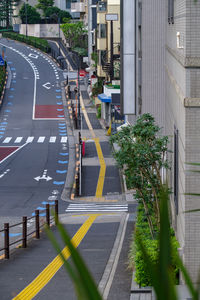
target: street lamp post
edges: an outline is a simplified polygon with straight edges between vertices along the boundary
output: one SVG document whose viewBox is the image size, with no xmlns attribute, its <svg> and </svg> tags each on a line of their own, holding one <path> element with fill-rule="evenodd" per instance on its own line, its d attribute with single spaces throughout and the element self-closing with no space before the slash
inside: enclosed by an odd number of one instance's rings
<svg viewBox="0 0 200 300">
<path fill-rule="evenodd" d="M 27 10 L 28 0 L 26 0 L 25 7 L 26 23 L 26 38 L 28 34 L 28 26 L 27 23 L 28 25 L 28 21 Z"/>
<path fill-rule="evenodd" d="M 58 20 L 59 32 L 59 57 L 60 55 L 60 16 L 58 16 Z"/>
</svg>

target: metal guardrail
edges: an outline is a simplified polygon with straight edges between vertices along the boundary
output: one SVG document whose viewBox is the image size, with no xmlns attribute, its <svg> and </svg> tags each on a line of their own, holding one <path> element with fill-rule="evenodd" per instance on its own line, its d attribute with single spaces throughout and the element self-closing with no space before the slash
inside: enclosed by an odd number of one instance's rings
<svg viewBox="0 0 200 300">
<path fill-rule="evenodd" d="M 24 216 L 22 219 L 22 222 L 17 223 L 12 225 L 9 225 L 9 223 L 4 223 L 4 229 L 0 230 L 0 234 L 4 234 L 4 247 L 0 248 L 0 251 L 4 251 L 4 257 L 5 259 L 9 259 L 10 255 L 10 247 L 21 242 L 21 247 L 23 248 L 27 248 L 27 243 L 29 235 L 30 236 L 36 235 L 35 236 L 36 239 L 40 239 L 40 232 L 41 228 L 45 225 L 50 226 L 50 225 L 54 219 L 55 225 L 57 224 L 58 216 L 58 200 L 55 200 L 54 210 L 55 216 L 51 216 L 50 209 L 50 205 L 46 203 L 45 216 L 45 222 L 41 222 L 39 212 L 39 210 L 35 210 L 35 215 L 31 217 Z M 10 238 L 10 229 L 14 228 L 19 226 L 20 226 L 22 227 L 22 231 L 21 238 L 13 241 L 11 243 Z M 28 221 L 31 221 L 35 222 L 35 229 L 29 232 L 27 227 Z"/>
</svg>

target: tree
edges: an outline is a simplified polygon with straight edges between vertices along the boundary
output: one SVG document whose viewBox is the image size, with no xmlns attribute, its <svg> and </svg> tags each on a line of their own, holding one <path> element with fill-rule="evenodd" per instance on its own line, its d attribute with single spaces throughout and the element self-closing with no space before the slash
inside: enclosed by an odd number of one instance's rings
<svg viewBox="0 0 200 300">
<path fill-rule="evenodd" d="M 76 47 L 81 47 L 86 48 L 85 41 L 85 39 L 84 38 L 87 32 L 87 30 L 85 30 L 83 22 L 71 23 L 67 22 L 69 23 L 62 24 L 61 27 L 65 36 L 66 39 L 69 44 L 69 46 L 73 48 Z"/>
<path fill-rule="evenodd" d="M 14 9 L 14 5 L 15 6 L 18 4 L 19 0 L 1 0 L 0 5 L 0 25 L 3 27 L 9 28 L 11 24 L 11 18 L 13 14 Z"/>
<path fill-rule="evenodd" d="M 19 15 L 21 19 L 23 24 L 25 24 L 26 22 L 26 4 L 27 6 L 27 23 L 29 24 L 37 24 L 41 22 L 41 18 L 39 13 L 37 12 L 36 8 L 33 7 L 29 5 L 24 3 L 21 8 L 19 12 Z"/>
<path fill-rule="evenodd" d="M 58 22 L 58 18 L 60 17 L 60 22 L 62 23 L 64 22 L 64 18 L 69 19 L 71 19 L 71 16 L 69 12 L 65 11 L 62 10 L 57 7 L 53 6 L 54 7 L 49 7 L 45 10 L 44 15 L 47 19 L 48 16 L 48 18 L 53 19 L 57 22 Z"/>
<path fill-rule="evenodd" d="M 54 3 L 54 0 L 38 0 L 38 5 L 37 3 L 36 8 L 40 9 L 42 10 L 44 15 L 45 15 L 46 8 L 47 10 L 49 7 L 53 7 Z"/>
<path fill-rule="evenodd" d="M 120 150 L 115 153 L 115 157 L 119 165 L 124 171 L 126 178 L 127 187 L 130 189 L 135 189 L 136 193 L 135 197 L 143 204 L 151 232 L 152 238 L 155 232 L 160 225 L 160 213 L 159 209 L 160 205 L 159 200 L 159 195 L 162 184 L 161 172 L 162 168 L 169 168 L 166 158 L 167 147 L 168 141 L 168 137 L 159 135 L 160 128 L 156 125 L 153 117 L 149 114 L 145 114 L 138 118 L 138 119 L 134 125 L 130 125 L 124 128 L 111 138 L 111 141 L 118 144 Z M 152 219 L 151 215 L 155 216 L 156 222 Z"/>
</svg>

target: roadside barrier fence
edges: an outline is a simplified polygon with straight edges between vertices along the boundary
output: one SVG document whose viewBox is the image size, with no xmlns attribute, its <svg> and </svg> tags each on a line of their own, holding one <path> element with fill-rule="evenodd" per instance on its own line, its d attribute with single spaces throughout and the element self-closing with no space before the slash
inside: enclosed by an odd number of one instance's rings
<svg viewBox="0 0 200 300">
<path fill-rule="evenodd" d="M 11 247 L 14 245 L 17 245 L 17 247 L 27 248 L 28 243 L 27 243 L 29 238 L 34 237 L 37 239 L 40 239 L 40 233 L 42 228 L 46 225 L 50 227 L 53 223 L 57 226 L 58 214 L 58 200 L 55 200 L 55 204 L 51 206 L 51 207 L 54 206 L 54 214 L 52 214 L 51 215 L 50 204 L 46 204 L 45 213 L 42 213 L 42 216 L 40 216 L 40 212 L 39 210 L 35 210 L 35 212 L 32 217 L 23 216 L 21 222 L 14 224 L 10 225 L 9 223 L 4 223 L 4 228 L 0 231 L 0 235 L 3 236 L 3 240 L 1 242 L 5 245 L 1 248 L 0 249 L 0 253 L 3 252 L 5 253 L 0 257 L 2 258 L 9 259 Z M 21 233 L 13 234 L 11 234 L 11 231 L 16 231 L 16 227 L 19 232 L 19 228 L 21 228 Z M 17 237 L 20 236 L 20 238 Z"/>
</svg>

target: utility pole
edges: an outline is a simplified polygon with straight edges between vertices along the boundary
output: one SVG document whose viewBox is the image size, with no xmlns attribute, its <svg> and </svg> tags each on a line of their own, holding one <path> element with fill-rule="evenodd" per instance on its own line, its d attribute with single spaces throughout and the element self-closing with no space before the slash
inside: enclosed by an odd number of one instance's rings
<svg viewBox="0 0 200 300">
<path fill-rule="evenodd" d="M 110 80 L 112 83 L 112 81 L 114 77 L 114 72 L 113 57 L 113 20 L 111 20 L 110 23 L 110 45 L 111 43 L 110 47 L 111 51 L 110 49 Z"/>
<path fill-rule="evenodd" d="M 80 107 L 80 73 L 79 75 L 80 71 L 80 60 L 79 55 L 77 55 L 78 61 L 77 60 L 78 75 L 78 92 L 77 96 L 78 102 L 78 127 L 80 130 L 81 126 L 81 122 Z"/>
<path fill-rule="evenodd" d="M 25 7 L 26 23 L 26 37 L 27 39 L 28 31 L 28 21 L 27 10 L 28 0 L 26 0 Z"/>
<path fill-rule="evenodd" d="M 58 16 L 58 20 L 59 32 L 59 57 L 60 55 L 60 16 Z"/>
</svg>

